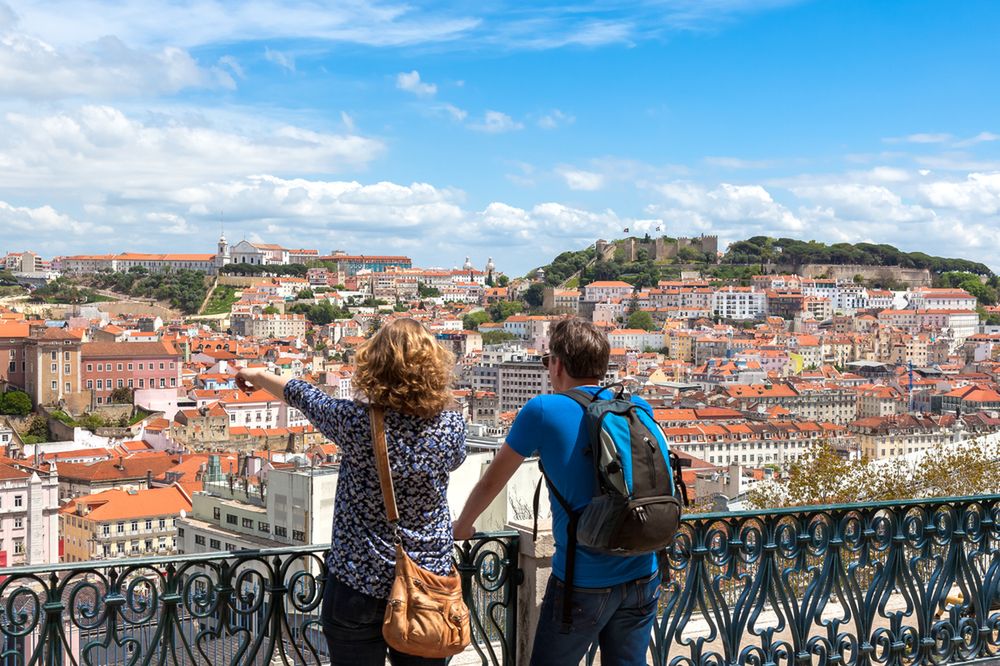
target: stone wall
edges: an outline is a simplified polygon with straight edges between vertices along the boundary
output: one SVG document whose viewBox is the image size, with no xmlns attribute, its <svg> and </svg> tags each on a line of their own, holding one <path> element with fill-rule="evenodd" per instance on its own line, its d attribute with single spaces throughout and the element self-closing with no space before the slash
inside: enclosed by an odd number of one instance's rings
<svg viewBox="0 0 1000 666">
<path fill-rule="evenodd" d="M 891 279 L 904 284 L 909 287 L 916 287 L 931 286 L 932 278 L 929 270 L 884 266 L 844 265 L 820 264 L 807 264 L 802 266 L 796 271 L 798 275 L 805 277 L 816 277 L 824 274 L 834 279 L 851 280 L 858 274 L 868 280 L 884 280 Z"/>
</svg>

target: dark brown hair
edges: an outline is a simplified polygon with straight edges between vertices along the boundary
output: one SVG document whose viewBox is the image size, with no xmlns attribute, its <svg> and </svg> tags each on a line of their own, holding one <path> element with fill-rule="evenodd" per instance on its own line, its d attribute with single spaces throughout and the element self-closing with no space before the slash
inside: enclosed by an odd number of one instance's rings
<svg viewBox="0 0 1000 666">
<path fill-rule="evenodd" d="M 575 379 L 600 379 L 605 376 L 609 362 L 610 348 L 608 337 L 592 323 L 576 316 L 558 321 L 552 328 L 550 335 L 550 353 L 559 358 L 564 365 L 569 376 Z"/>
</svg>

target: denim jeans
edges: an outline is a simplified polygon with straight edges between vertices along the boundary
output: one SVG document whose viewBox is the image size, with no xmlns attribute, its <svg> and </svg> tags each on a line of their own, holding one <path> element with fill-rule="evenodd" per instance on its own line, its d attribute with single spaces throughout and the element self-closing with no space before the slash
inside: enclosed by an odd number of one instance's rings
<svg viewBox="0 0 1000 666">
<path fill-rule="evenodd" d="M 562 633 L 563 599 L 566 585 L 554 576 L 550 578 L 543 600 L 531 658 L 532 666 L 578 666 L 593 644 L 599 644 L 601 666 L 645 666 L 660 589 L 660 575 L 655 574 L 649 577 L 605 588 L 573 588 L 572 601 L 572 624 L 568 633 Z"/>
<path fill-rule="evenodd" d="M 326 580 L 321 616 L 323 629 L 330 651 L 331 666 L 385 666 L 387 653 L 391 666 L 444 666 L 446 660 L 423 658 L 405 654 L 389 649 L 382 635 L 382 625 L 387 602 L 355 590 L 331 576 Z"/>
</svg>

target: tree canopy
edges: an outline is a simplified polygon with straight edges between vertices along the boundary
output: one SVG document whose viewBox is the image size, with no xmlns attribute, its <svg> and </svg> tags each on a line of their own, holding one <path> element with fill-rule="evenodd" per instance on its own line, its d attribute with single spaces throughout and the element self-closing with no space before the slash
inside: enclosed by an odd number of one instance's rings
<svg viewBox="0 0 1000 666">
<path fill-rule="evenodd" d="M 15 390 L 0 394 L 0 414 L 20 416 L 25 416 L 31 412 L 32 408 L 32 401 L 26 392 Z"/>
</svg>

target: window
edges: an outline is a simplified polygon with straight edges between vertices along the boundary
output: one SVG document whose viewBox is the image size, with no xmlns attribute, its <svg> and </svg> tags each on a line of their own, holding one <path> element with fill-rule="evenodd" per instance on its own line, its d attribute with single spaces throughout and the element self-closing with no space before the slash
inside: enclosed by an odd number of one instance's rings
<svg viewBox="0 0 1000 666">
<path fill-rule="evenodd" d="M 161 530 L 166 528 L 166 520 L 162 518 L 158 520 L 158 526 Z"/>
<path fill-rule="evenodd" d="M 213 519 L 218 520 L 222 519 L 221 518 L 221 509 L 218 507 L 214 507 L 213 510 Z"/>
<path fill-rule="evenodd" d="M 102 532 L 104 536 L 109 536 L 110 534 L 110 525 L 106 524 L 102 525 Z"/>
<path fill-rule="evenodd" d="M 119 372 L 123 370 L 123 365 L 122 363 L 118 363 L 117 366 L 117 371 L 119 371 Z"/>
<path fill-rule="evenodd" d="M 24 540 L 20 538 L 14 540 L 14 554 L 24 554 Z"/>
<path fill-rule="evenodd" d="M 237 525 L 238 523 L 238 518 L 236 515 L 232 514 L 227 514 L 227 519 L 226 519 L 228 524 Z"/>
<path fill-rule="evenodd" d="M 92 389 L 94 387 L 94 383 L 93 380 L 87 380 L 86 384 L 86 388 L 88 389 Z"/>
<path fill-rule="evenodd" d="M 134 388 L 134 381 L 131 377 L 127 382 L 128 388 Z"/>
<path fill-rule="evenodd" d="M 131 523 L 131 531 L 134 532 L 138 531 L 139 527 L 138 526 L 138 521 L 134 519 Z"/>
<path fill-rule="evenodd" d="M 287 531 L 285 527 L 281 526 L 275 526 L 274 531 L 275 536 L 286 537 L 287 535 Z"/>
<path fill-rule="evenodd" d="M 165 378 L 162 378 L 162 376 L 159 380 L 159 384 L 160 388 L 164 388 L 166 387 Z"/>
<path fill-rule="evenodd" d="M 300 542 L 305 542 L 305 536 L 304 531 L 293 530 L 293 539 Z"/>
<path fill-rule="evenodd" d="M 51 383 L 51 389 L 53 390 L 57 390 L 58 386 L 58 382 L 54 380 Z"/>
<path fill-rule="evenodd" d="M 258 531 L 266 533 L 269 533 L 270 529 L 268 523 L 264 522 L 258 522 Z"/>
<path fill-rule="evenodd" d="M 69 351 L 65 351 L 64 354 L 64 359 L 65 361 L 69 361 L 70 359 L 70 353 Z"/>
<path fill-rule="evenodd" d="M 133 363 L 128 363 L 127 365 L 127 369 L 130 371 L 134 370 L 133 369 Z"/>
<path fill-rule="evenodd" d="M 70 364 L 65 364 L 63 374 L 68 375 L 72 374 L 71 373 L 71 368 Z"/>
<path fill-rule="evenodd" d="M 97 385 L 97 389 L 103 389 L 103 380 L 101 379 L 97 379 L 99 380 L 96 380 Z"/>
<path fill-rule="evenodd" d="M 178 537 L 184 538 L 185 534 L 184 528 L 178 528 L 177 533 Z M 162 537 L 161 540 L 162 542 Z"/>
<path fill-rule="evenodd" d="M 159 368 L 160 370 L 164 370 L 165 368 L 165 366 L 163 362 L 160 362 L 159 364 Z"/>
<path fill-rule="evenodd" d="M 68 393 L 72 392 L 71 384 L 70 382 L 66 382 L 64 386 L 64 390 Z"/>
<path fill-rule="evenodd" d="M 101 363 L 97 364 L 97 371 L 99 372 L 103 371 L 103 364 L 99 364 Z"/>
<path fill-rule="evenodd" d="M 14 527 L 15 529 L 19 529 L 23 528 L 23 518 L 21 517 L 16 517 L 14 520 Z"/>
<path fill-rule="evenodd" d="M 145 550 L 149 551 L 153 550 L 153 542 L 151 539 L 147 539 L 146 541 L 145 539 Z"/>
<path fill-rule="evenodd" d="M 124 380 L 119 378 L 118 380 L 117 378 L 117 388 L 123 388 L 124 386 Z"/>
<path fill-rule="evenodd" d="M 204 546 L 205 544 L 205 537 L 202 535 L 195 535 L 195 543 L 198 545 Z"/>
<path fill-rule="evenodd" d="M 252 518 L 248 518 L 244 517 L 241 522 L 242 523 L 242 527 L 251 529 L 253 528 L 253 524 L 254 522 Z"/>
<path fill-rule="evenodd" d="M 12 373 L 16 371 L 16 361 L 11 361 L 9 362 L 8 371 Z"/>
<path fill-rule="evenodd" d="M 116 551 L 120 554 L 124 553 L 125 549 L 125 543 L 123 542 L 119 542 L 115 545 L 117 546 Z"/>
<path fill-rule="evenodd" d="M 138 385 L 140 389 L 144 388 L 144 380 L 143 378 L 139 378 L 138 383 Z"/>
<path fill-rule="evenodd" d="M 148 530 L 152 530 L 152 520 L 148 518 L 145 522 L 145 529 Z"/>
<path fill-rule="evenodd" d="M 52 363 L 50 367 L 51 372 L 53 373 L 57 373 L 58 371 L 58 364 L 56 363 Z"/>
<path fill-rule="evenodd" d="M 50 357 L 52 361 L 56 361 L 58 360 L 58 356 L 56 351 L 51 351 L 50 353 Z"/>
<path fill-rule="evenodd" d="M 16 495 L 14 498 L 14 504 L 15 508 L 17 508 L 22 507 L 23 503 L 23 495 Z"/>
<path fill-rule="evenodd" d="M 221 550 L 221 544 L 219 540 L 215 539 L 210 539 L 209 545 L 211 549 L 216 550 Z"/>
<path fill-rule="evenodd" d="M 103 547 L 103 553 L 104 557 L 109 557 L 110 555 L 110 544 L 104 544 Z"/>
</svg>

